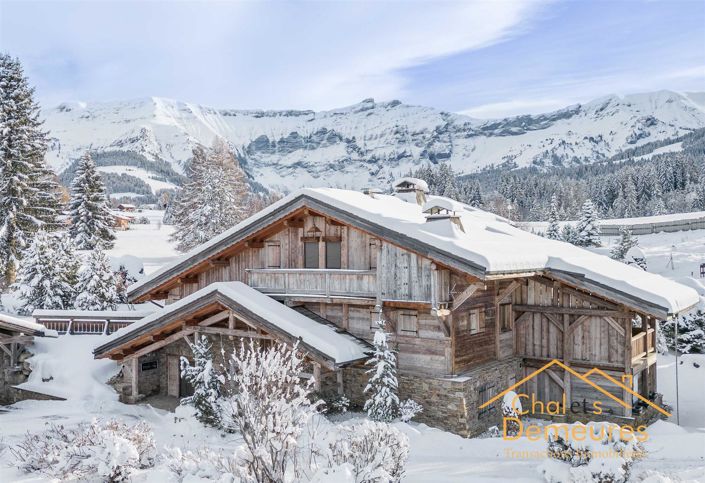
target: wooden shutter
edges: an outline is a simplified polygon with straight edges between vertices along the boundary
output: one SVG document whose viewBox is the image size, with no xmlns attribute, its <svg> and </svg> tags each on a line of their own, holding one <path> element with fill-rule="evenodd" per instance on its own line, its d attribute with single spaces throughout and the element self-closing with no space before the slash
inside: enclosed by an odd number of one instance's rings
<svg viewBox="0 0 705 483">
<path fill-rule="evenodd" d="M 273 242 L 266 242 L 266 264 L 267 268 L 281 268 L 281 244 L 278 240 Z"/>
<path fill-rule="evenodd" d="M 319 241 L 305 241 L 304 244 L 304 268 L 313 269 L 319 268 Z"/>
<path fill-rule="evenodd" d="M 326 251 L 326 268 L 331 269 L 341 269 L 341 241 L 334 241 L 325 243 Z"/>
</svg>

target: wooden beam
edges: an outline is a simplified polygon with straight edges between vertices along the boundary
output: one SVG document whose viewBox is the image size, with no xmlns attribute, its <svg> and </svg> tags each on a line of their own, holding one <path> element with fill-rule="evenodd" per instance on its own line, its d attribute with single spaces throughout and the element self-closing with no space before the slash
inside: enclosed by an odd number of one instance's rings
<svg viewBox="0 0 705 483">
<path fill-rule="evenodd" d="M 135 358 L 145 355 L 163 347 L 183 337 L 191 334 L 195 332 L 195 328 L 189 327 L 173 334 L 159 341 L 136 350 L 126 349 L 122 351 L 123 358 L 128 355 Z"/>
<path fill-rule="evenodd" d="M 219 322 L 229 317 L 232 311 L 228 310 L 224 310 L 211 316 L 198 323 L 199 326 L 209 326 Z"/>
<path fill-rule="evenodd" d="M 244 330 L 224 328 L 222 327 L 199 327 L 195 328 L 197 333 L 222 335 L 247 338 L 269 340 L 274 340 L 273 336 L 266 334 L 262 334 L 257 332 Z"/>
<path fill-rule="evenodd" d="M 580 315 L 585 315 L 601 317 L 608 317 L 621 318 L 630 317 L 630 313 L 616 310 L 593 309 L 568 307 L 549 306 L 527 305 L 520 305 L 516 304 L 512 306 L 514 310 L 520 312 L 533 312 L 546 313 Z"/>
<path fill-rule="evenodd" d="M 576 329 L 576 328 L 589 319 L 590 315 L 583 315 L 579 317 L 570 325 L 568 332 L 570 334 L 572 334 Z"/>
<path fill-rule="evenodd" d="M 262 241 L 253 240 L 251 241 L 246 242 L 246 247 L 251 248 L 264 248 L 264 242 Z"/>
<path fill-rule="evenodd" d="M 212 259 L 214 260 L 209 260 L 209 265 L 212 267 L 224 267 L 229 266 L 229 260 L 227 259 Z"/>
<path fill-rule="evenodd" d="M 552 323 L 560 332 L 564 332 L 564 328 L 562 322 L 558 319 L 556 314 L 546 313 L 542 315 L 547 318 L 551 324 Z"/>
<path fill-rule="evenodd" d="M 318 362 L 313 362 L 313 370 L 314 386 L 314 390 L 316 391 L 320 391 L 321 387 L 321 366 Z"/>
<path fill-rule="evenodd" d="M 8 356 L 12 357 L 12 353 L 11 352 L 8 348 L 1 344 L 0 345 L 0 349 L 5 352 Z"/>
<path fill-rule="evenodd" d="M 614 303 L 587 293 L 579 291 L 569 287 L 563 285 L 562 291 L 566 293 L 582 299 L 596 305 L 601 305 L 608 309 L 614 310 L 618 310 L 618 305 Z"/>
<path fill-rule="evenodd" d="M 501 304 L 505 298 L 512 294 L 517 288 L 521 286 L 520 282 L 513 280 L 508 287 L 500 291 L 497 297 L 497 304 Z"/>
<path fill-rule="evenodd" d="M 284 222 L 285 226 L 293 228 L 303 228 L 304 226 L 304 220 L 300 219 L 289 219 L 291 220 L 287 220 Z"/>
<path fill-rule="evenodd" d="M 466 301 L 478 290 L 485 288 L 485 285 L 481 283 L 475 283 L 470 285 L 462 292 L 456 297 L 454 297 L 453 303 L 451 311 L 455 311 Z"/>
<path fill-rule="evenodd" d="M 0 345 L 4 344 L 19 343 L 28 343 L 33 341 L 33 336 L 19 335 L 18 336 L 14 336 L 6 338 L 0 338 Z"/>
<path fill-rule="evenodd" d="M 603 317 L 603 319 L 622 336 L 625 336 L 624 328 L 613 318 L 611 317 Z"/>
<path fill-rule="evenodd" d="M 184 276 L 179 278 L 179 283 L 184 284 L 198 283 L 198 275 L 190 275 L 188 276 Z"/>
<path fill-rule="evenodd" d="M 548 368 L 545 372 L 547 373 L 549 377 L 561 387 L 561 389 L 565 390 L 565 386 L 564 381 L 559 378 L 558 376 L 552 369 Z"/>
</svg>

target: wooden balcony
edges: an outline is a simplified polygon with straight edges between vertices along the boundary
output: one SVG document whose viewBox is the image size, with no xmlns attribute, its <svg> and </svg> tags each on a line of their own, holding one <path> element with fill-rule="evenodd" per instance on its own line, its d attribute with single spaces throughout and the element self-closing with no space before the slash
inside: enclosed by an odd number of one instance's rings
<svg viewBox="0 0 705 483">
<path fill-rule="evenodd" d="M 377 295 L 377 276 L 375 270 L 308 269 L 248 269 L 247 284 L 263 293 L 270 294 L 315 296 L 328 298 L 343 297 L 375 299 Z"/>
<path fill-rule="evenodd" d="M 641 331 L 633 335 L 631 341 L 632 366 L 633 366 L 642 364 L 644 360 L 655 354 L 656 349 L 655 330 L 654 328 L 650 328 L 646 331 Z"/>
</svg>

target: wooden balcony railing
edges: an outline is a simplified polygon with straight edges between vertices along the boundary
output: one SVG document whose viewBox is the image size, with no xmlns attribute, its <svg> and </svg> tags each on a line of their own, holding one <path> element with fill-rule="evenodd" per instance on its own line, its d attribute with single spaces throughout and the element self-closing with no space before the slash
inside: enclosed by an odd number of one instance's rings
<svg viewBox="0 0 705 483">
<path fill-rule="evenodd" d="M 641 358 L 656 350 L 656 332 L 654 328 L 649 328 L 648 330 L 639 332 L 632 336 L 631 343 L 632 360 Z"/>
<path fill-rule="evenodd" d="M 133 323 L 135 321 L 125 321 L 121 320 L 117 321 L 112 320 L 108 321 L 102 320 L 60 320 L 53 319 L 49 320 L 38 320 L 39 323 L 49 329 L 57 331 L 60 334 L 66 334 L 68 332 L 79 335 L 88 334 L 110 334 Z"/>
<path fill-rule="evenodd" d="M 376 271 L 372 270 L 307 269 L 248 269 L 248 285 L 264 293 L 271 294 L 306 295 L 328 297 L 339 297 L 376 298 L 377 290 Z"/>
</svg>

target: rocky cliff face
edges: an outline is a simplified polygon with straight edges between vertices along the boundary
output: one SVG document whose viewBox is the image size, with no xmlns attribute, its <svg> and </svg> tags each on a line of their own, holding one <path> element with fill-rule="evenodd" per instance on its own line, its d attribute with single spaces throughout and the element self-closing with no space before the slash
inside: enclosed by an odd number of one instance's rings
<svg viewBox="0 0 705 483">
<path fill-rule="evenodd" d="M 705 93 L 681 94 L 667 91 L 621 97 L 611 96 L 542 115 L 527 115 L 495 120 L 481 120 L 425 107 L 405 105 L 398 101 L 382 102 L 367 99 L 356 105 L 329 111 L 263 111 L 221 110 L 159 98 L 100 104 L 64 104 L 45 113 L 47 128 L 51 131 L 52 141 L 49 159 L 56 170 L 62 171 L 85 150 L 137 154 L 149 161 L 169 163 L 179 173 L 195 145 L 211 145 L 216 135 L 227 139 L 240 154 L 244 167 L 256 182 L 282 191 L 304 186 L 358 187 L 387 184 L 388 180 L 423 163 L 449 161 L 458 172 L 471 172 L 491 165 L 524 166 L 530 165 L 545 166 L 595 162 L 634 146 L 681 135 L 693 129 L 705 127 Z M 119 155 L 110 155 L 116 166 L 120 166 Z"/>
</svg>

